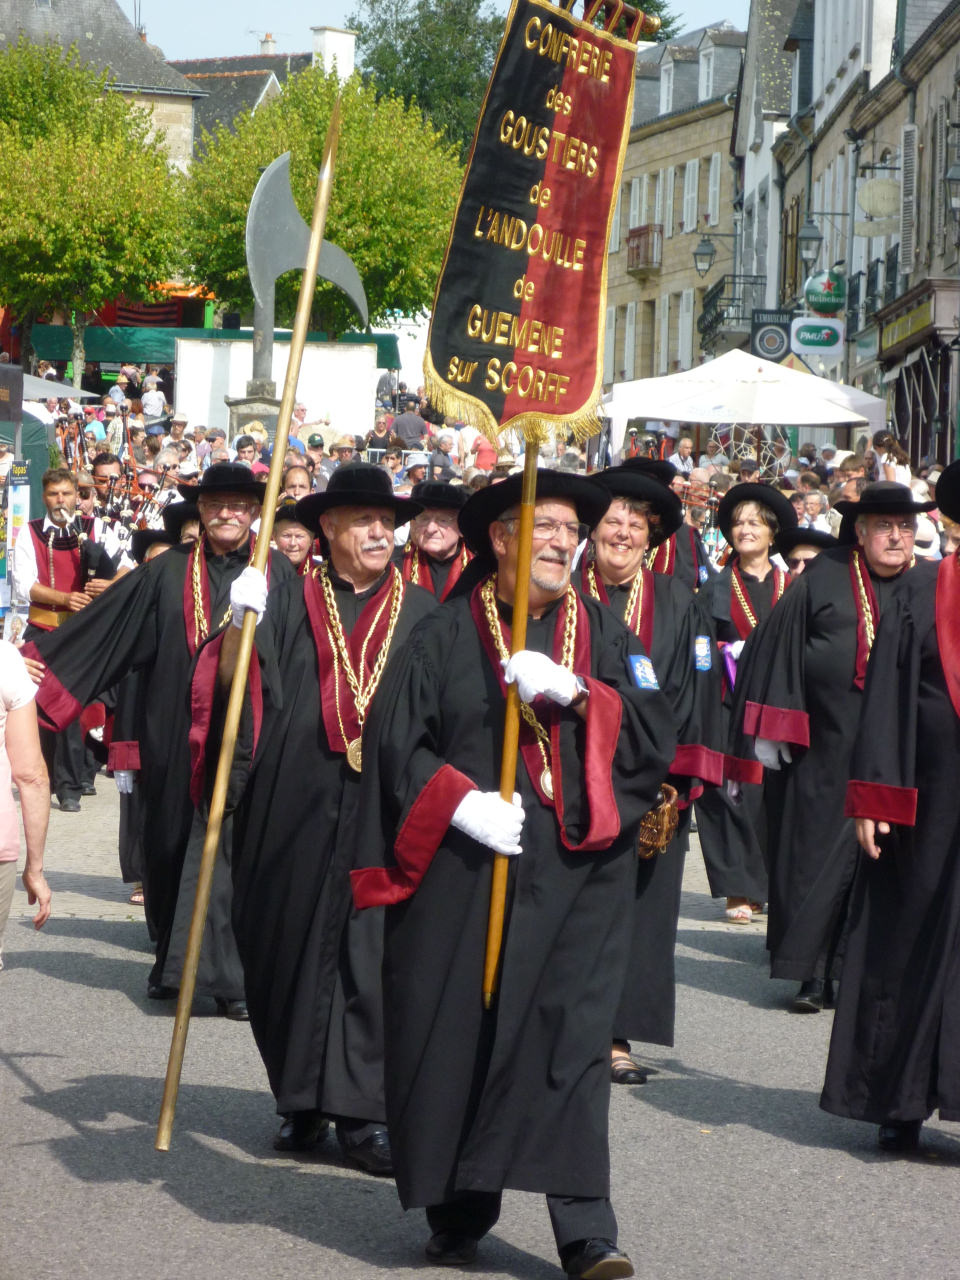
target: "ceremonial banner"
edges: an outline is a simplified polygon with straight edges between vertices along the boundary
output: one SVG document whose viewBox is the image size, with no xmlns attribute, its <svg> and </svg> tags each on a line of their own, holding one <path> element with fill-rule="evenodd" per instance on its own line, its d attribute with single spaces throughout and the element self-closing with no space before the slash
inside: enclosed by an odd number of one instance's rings
<svg viewBox="0 0 960 1280">
<path fill-rule="evenodd" d="M 614 35 L 545 0 L 514 0 L 481 114 L 437 290 L 424 365 L 428 399 L 440 411 L 473 424 L 494 441 L 508 427 L 535 441 L 569 429 L 584 437 L 597 430 L 601 381 L 608 242 L 631 119 L 637 35 L 657 30 L 659 20 L 614 4 L 615 13 L 628 12 L 633 20 L 629 39 Z"/>
</svg>

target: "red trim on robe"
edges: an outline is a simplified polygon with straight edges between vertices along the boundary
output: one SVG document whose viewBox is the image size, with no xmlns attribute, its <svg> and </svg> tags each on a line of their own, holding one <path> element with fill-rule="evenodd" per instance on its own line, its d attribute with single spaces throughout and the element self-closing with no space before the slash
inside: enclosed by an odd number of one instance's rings
<svg viewBox="0 0 960 1280">
<path fill-rule="evenodd" d="M 724 757 L 722 753 L 697 743 L 680 744 L 669 769 L 669 773 L 687 777 L 696 777 L 706 782 L 721 786 L 724 775 Z"/>
<path fill-rule="evenodd" d="M 743 728 L 746 735 L 773 741 L 785 742 L 809 748 L 810 742 L 809 716 L 807 712 L 782 708 L 748 701 L 745 706 Z"/>
<path fill-rule="evenodd" d="M 41 726 L 59 732 L 75 721 L 82 711 L 81 704 L 62 684 L 48 666 L 41 682 L 37 689 L 36 700 Z M 22 647 L 21 654 L 40 662 L 45 661 L 33 641 L 29 641 Z"/>
<path fill-rule="evenodd" d="M 733 781 L 743 784 L 760 785 L 763 781 L 763 766 L 756 760 L 748 760 L 730 755 L 723 755 L 723 775 L 725 781 Z"/>
<path fill-rule="evenodd" d="M 955 553 L 942 560 L 938 573 L 936 591 L 936 630 L 938 647 L 946 684 L 952 705 L 956 714 L 960 717 L 960 637 L 957 625 L 960 614 L 960 564 Z"/>
<path fill-rule="evenodd" d="M 191 709 L 191 725 L 189 735 L 190 760 L 191 764 L 190 797 L 195 807 L 199 807 L 204 797 L 207 745 L 217 684 L 220 653 L 224 631 L 202 646 L 196 663 L 190 689 Z M 253 718 L 253 751 L 255 755 L 262 725 L 263 711 L 262 678 L 255 650 L 251 657 L 248 678 L 248 686 Z"/>
<path fill-rule="evenodd" d="M 107 767 L 109 771 L 128 770 L 138 771 L 141 767 L 139 741 L 134 740 L 130 741 L 119 741 L 111 743 L 108 754 Z"/>
<path fill-rule="evenodd" d="M 852 818 L 867 818 L 876 821 L 884 821 L 901 826 L 911 826 L 915 825 L 918 793 L 916 789 L 862 781 L 850 780 L 847 786 L 844 816 Z"/>
<path fill-rule="evenodd" d="M 411 807 L 398 833 L 394 848 L 397 865 L 390 867 L 372 867 L 355 869 L 349 872 L 354 902 L 358 909 L 398 903 L 412 896 L 426 873 L 450 825 L 453 816 L 460 803 L 469 792 L 477 789 L 476 784 L 451 765 L 445 763 L 432 776 Z"/>
<path fill-rule="evenodd" d="M 879 618 L 879 607 L 865 557 L 859 549 L 853 549 L 850 555 L 849 568 L 854 605 L 857 617 L 855 670 L 854 683 L 859 690 L 863 691 L 870 652 L 868 645 L 866 625 L 858 582 L 858 566 L 872 620 L 873 631 L 875 636 Z"/>
<path fill-rule="evenodd" d="M 553 775 L 554 801 L 562 842 L 571 851 L 607 850 L 620 833 L 621 823 L 612 777 L 613 764 L 621 730 L 623 709 L 620 695 L 608 686 L 590 676 L 584 679 L 588 689 L 585 723 L 586 730 L 583 763 L 584 786 L 589 807 L 589 827 L 585 838 L 578 844 L 570 843 L 564 823 L 563 793 L 559 744 L 559 720 L 555 718 L 551 727 L 551 768 Z"/>
<path fill-rule="evenodd" d="M 85 735 L 93 729 L 105 727 L 107 718 L 106 709 L 103 703 L 98 701 L 88 704 L 80 714 L 80 725 Z"/>
</svg>

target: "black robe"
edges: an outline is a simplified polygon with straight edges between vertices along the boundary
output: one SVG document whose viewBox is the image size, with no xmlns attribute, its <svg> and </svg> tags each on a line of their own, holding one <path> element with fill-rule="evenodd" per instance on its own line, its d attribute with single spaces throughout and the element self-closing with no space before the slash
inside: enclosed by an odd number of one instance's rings
<svg viewBox="0 0 960 1280">
<path fill-rule="evenodd" d="M 712 578 L 716 573 L 699 530 L 685 524 L 656 550 L 651 567 L 655 572 L 676 578 L 680 583 L 695 593 Z"/>
<path fill-rule="evenodd" d="M 653 573 L 652 629 L 649 655 L 660 687 L 672 706 L 678 727 L 678 747 L 667 781 L 677 788 L 682 808 L 678 832 L 665 851 L 650 858 L 638 858 L 635 870 L 633 922 L 627 975 L 614 1023 L 615 1039 L 673 1045 L 676 1001 L 674 956 L 691 801 L 708 785 L 722 785 L 724 770 L 720 657 L 691 591 L 675 576 Z M 619 586 L 606 586 L 607 605 L 622 622 L 634 580 Z"/>
<path fill-rule="evenodd" d="M 43 720 L 57 730 L 74 720 L 84 707 L 135 670 L 144 674 L 138 719 L 139 765 L 138 785 L 147 819 L 143 827 L 144 889 L 157 935 L 157 954 L 150 982 L 162 983 L 173 930 L 185 854 L 196 810 L 190 796 L 191 766 L 189 735 L 193 718 L 190 683 L 193 660 L 187 644 L 184 605 L 184 585 L 192 545 L 178 545 L 122 578 L 57 630 L 37 639 L 31 653 L 48 667 L 36 699 Z M 228 609 L 230 584 L 250 561 L 247 546 L 226 556 L 206 555 L 211 618 L 215 627 Z M 208 943 L 229 920 L 220 920 L 213 902 L 196 990 L 230 997 L 243 993 L 224 988 L 216 968 L 207 976 Z M 269 565 L 272 585 L 292 576 L 289 560 L 272 551 Z M 167 968 L 167 980 L 176 978 Z"/>
<path fill-rule="evenodd" d="M 766 903 L 768 888 L 763 849 L 764 829 L 762 785 L 750 784 L 743 786 L 739 800 L 733 801 L 725 789 L 710 788 L 696 803 L 699 836 L 711 894 L 715 897 L 744 898 L 751 902 Z M 733 587 L 732 567 L 729 563 L 723 570 L 709 578 L 697 594 L 697 603 L 709 620 L 718 642 L 733 643 L 741 638 L 731 615 Z M 762 582 L 746 573 L 741 574 L 748 599 L 758 627 L 774 608 L 774 574 L 772 570 Z M 728 733 L 732 693 L 728 688 L 723 705 L 727 716 L 726 725 Z M 750 635 L 741 654 L 742 663 L 754 638 Z"/>
<path fill-rule="evenodd" d="M 751 739 L 758 736 L 791 744 L 792 762 L 766 774 L 764 789 L 766 851 L 769 876 L 768 946 L 772 977 L 801 980 L 823 976 L 835 953 L 845 903 L 855 868 L 857 845 L 852 821 L 843 817 L 851 751 L 857 730 L 862 692 L 855 684 L 858 616 L 850 570 L 851 548 L 828 548 L 812 561 L 752 639 L 737 677 L 734 722 Z M 884 579 L 869 575 L 880 614 L 900 578 Z"/>
<path fill-rule="evenodd" d="M 882 855 L 876 862 L 860 852 L 850 906 L 846 955 L 821 1102 L 823 1108 L 835 1114 L 871 1122 L 924 1119 L 936 1108 L 943 1120 L 960 1121 L 960 823 L 960 721 L 948 690 L 945 668 L 957 673 L 955 636 L 960 612 L 955 595 L 945 622 L 954 655 L 946 657 L 936 624 L 938 577 L 958 567 L 945 560 L 938 565 L 921 563 L 904 578 L 882 617 L 870 661 L 847 796 L 847 814 L 893 823 L 891 835 L 878 837 Z"/>
<path fill-rule="evenodd" d="M 305 605 L 301 578 L 271 593 L 266 616 L 256 630 L 256 647 L 263 674 L 262 726 L 255 750 L 252 772 L 234 817 L 234 930 L 243 966 L 250 1022 L 281 1114 L 318 1108 L 329 1114 L 383 1121 L 381 1015 L 379 1009 L 382 913 L 376 910 L 351 919 L 350 870 L 360 776 L 347 765 L 344 753 L 330 750 L 323 724 L 317 652 Z M 415 624 L 436 606 L 432 595 L 407 583 L 386 672 Z M 333 575 L 332 582 L 345 633 L 349 636 L 364 606 L 384 581 L 360 593 Z"/>
<path fill-rule="evenodd" d="M 628 655 L 640 647 L 609 611 L 590 599 L 583 602 L 591 640 L 585 725 L 571 709 L 540 710 L 552 726 L 551 762 L 563 829 L 554 806 L 540 799 L 521 756 L 516 785 L 524 805 L 523 853 L 510 862 L 507 915 L 499 988 L 492 1011 L 484 1012 L 481 988 L 493 853 L 448 825 L 457 805 L 473 784 L 485 792 L 498 790 L 505 698 L 466 597 L 446 602 L 418 627 L 387 677 L 368 727 L 356 850 L 360 863 L 370 863 L 370 851 L 393 848 L 395 860 L 353 871 L 357 905 L 387 902 L 384 963 L 387 1113 L 400 1198 L 405 1207 L 440 1204 L 462 1191 L 498 1191 L 505 1187 L 573 1196 L 606 1197 L 609 1193 L 608 1117 L 611 1038 L 628 955 L 637 824 L 654 799 L 676 749 L 673 714 L 661 692 L 632 683 Z M 557 613 L 554 608 L 528 626 L 527 648 L 552 651 Z"/>
</svg>

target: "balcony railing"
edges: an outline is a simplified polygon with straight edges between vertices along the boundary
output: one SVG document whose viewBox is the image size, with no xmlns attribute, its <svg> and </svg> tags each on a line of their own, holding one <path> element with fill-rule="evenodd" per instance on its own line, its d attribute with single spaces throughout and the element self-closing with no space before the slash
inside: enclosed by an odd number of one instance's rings
<svg viewBox="0 0 960 1280">
<path fill-rule="evenodd" d="M 867 283 L 865 299 L 865 312 L 867 317 L 872 316 L 883 304 L 883 287 L 882 283 L 884 262 L 883 258 L 875 258 L 868 264 L 867 273 Z"/>
<path fill-rule="evenodd" d="M 702 311 L 697 323 L 703 347 L 709 350 L 723 333 L 744 333 L 750 330 L 753 310 L 764 306 L 766 282 L 766 276 L 726 275 L 704 294 Z"/>
<path fill-rule="evenodd" d="M 646 224 L 629 229 L 627 239 L 627 271 L 632 275 L 643 275 L 649 272 L 659 270 L 662 264 L 663 228 L 662 224 Z"/>
</svg>

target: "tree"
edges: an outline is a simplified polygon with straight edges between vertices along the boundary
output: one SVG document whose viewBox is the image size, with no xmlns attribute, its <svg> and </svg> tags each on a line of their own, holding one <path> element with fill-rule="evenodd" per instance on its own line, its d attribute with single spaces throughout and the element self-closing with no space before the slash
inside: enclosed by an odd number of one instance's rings
<svg viewBox="0 0 960 1280">
<path fill-rule="evenodd" d="M 411 316 L 431 305 L 462 176 L 454 150 L 414 111 L 391 95 L 379 97 L 355 75 L 343 88 L 341 133 L 326 232 L 327 238 L 352 257 L 364 284 L 372 322 L 384 322 L 393 311 Z M 282 96 L 235 120 L 233 131 L 222 127 L 202 138 L 203 152 L 192 167 L 187 196 L 187 251 L 193 279 L 213 290 L 221 301 L 242 311 L 253 304 L 245 256 L 245 226 L 249 204 L 262 169 L 287 149 L 292 152 L 291 179 L 294 196 L 305 219 L 310 220 L 325 136 L 339 85 L 336 76 L 316 68 L 288 78 Z M 323 283 L 317 289 L 313 326 L 333 333 L 357 327 L 357 317 L 343 293 Z M 292 271 L 277 282 L 277 322 L 290 323 L 296 308 L 300 277 Z"/>
<path fill-rule="evenodd" d="M 364 76 L 382 91 L 394 93 L 408 103 L 416 103 L 432 123 L 459 145 L 462 158 L 468 154 L 505 24 L 504 17 L 486 5 L 485 0 L 360 0 L 358 9 L 347 21 L 358 32 L 357 45 L 358 60 Z M 658 40 L 673 39 L 680 24 L 665 0 L 647 0 L 642 10 L 663 19 Z M 601 26 L 604 18 L 602 11 L 596 22 Z M 627 20 L 621 19 L 621 26 L 626 32 Z"/>
<path fill-rule="evenodd" d="M 157 283 L 169 277 L 179 265 L 180 179 L 169 172 L 147 113 L 131 106 L 118 94 L 107 90 L 107 77 L 81 65 L 73 48 L 65 54 L 56 45 L 36 46 L 21 40 L 16 47 L 0 55 L 0 298 L 13 309 L 21 325 L 24 364 L 29 364 L 31 324 L 41 315 L 60 310 L 72 318 L 74 383 L 79 387 L 84 365 L 84 334 L 93 312 L 119 295 L 132 300 L 148 299 Z"/>
<path fill-rule="evenodd" d="M 358 33 L 357 50 L 362 70 L 381 92 L 394 93 L 408 103 L 416 103 L 427 118 L 460 148 L 461 157 L 466 157 L 471 145 L 484 96 L 504 28 L 504 18 L 480 0 L 361 0 L 359 10 L 348 21 Z"/>
</svg>

